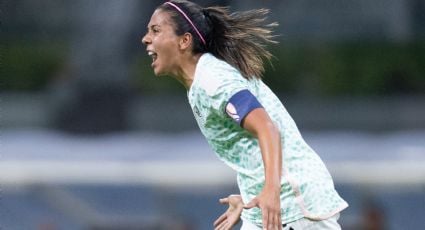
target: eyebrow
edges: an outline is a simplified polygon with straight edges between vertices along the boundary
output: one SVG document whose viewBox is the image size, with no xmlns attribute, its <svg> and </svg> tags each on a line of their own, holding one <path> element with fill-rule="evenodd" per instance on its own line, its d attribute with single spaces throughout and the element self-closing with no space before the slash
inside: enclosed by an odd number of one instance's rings
<svg viewBox="0 0 425 230">
<path fill-rule="evenodd" d="M 146 27 L 148 30 L 153 28 L 156 27 L 160 27 L 160 25 L 156 24 L 151 25 L 149 27 L 149 25 Z"/>
</svg>

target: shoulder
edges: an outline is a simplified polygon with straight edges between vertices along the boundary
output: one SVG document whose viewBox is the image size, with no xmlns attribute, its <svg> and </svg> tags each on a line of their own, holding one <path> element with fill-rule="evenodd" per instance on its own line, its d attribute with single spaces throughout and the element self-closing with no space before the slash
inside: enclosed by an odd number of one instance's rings
<svg viewBox="0 0 425 230">
<path fill-rule="evenodd" d="M 205 53 L 207 54 L 202 55 L 199 61 L 197 66 L 195 75 L 196 81 L 199 87 L 203 88 L 209 95 L 214 95 L 218 89 L 222 88 L 227 85 L 232 84 L 242 84 L 247 80 L 242 76 L 238 70 L 226 62 L 217 58 L 209 53 Z"/>
</svg>

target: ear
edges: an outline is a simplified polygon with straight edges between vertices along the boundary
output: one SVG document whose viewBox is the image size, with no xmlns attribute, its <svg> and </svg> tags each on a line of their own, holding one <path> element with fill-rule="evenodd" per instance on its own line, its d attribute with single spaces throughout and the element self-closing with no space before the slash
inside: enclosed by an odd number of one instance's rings
<svg viewBox="0 0 425 230">
<path fill-rule="evenodd" d="M 192 34 L 188 33 L 183 34 L 180 38 L 179 44 L 179 48 L 182 50 L 185 50 L 191 47 L 193 40 Z"/>
</svg>

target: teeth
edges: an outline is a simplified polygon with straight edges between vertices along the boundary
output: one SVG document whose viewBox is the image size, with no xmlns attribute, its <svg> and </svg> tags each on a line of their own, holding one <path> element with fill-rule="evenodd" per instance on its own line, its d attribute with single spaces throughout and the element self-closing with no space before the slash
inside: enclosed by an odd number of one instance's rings
<svg viewBox="0 0 425 230">
<path fill-rule="evenodd" d="M 152 51 L 148 51 L 148 55 L 154 60 L 152 61 L 155 61 L 157 57 L 157 54 L 156 53 Z"/>
</svg>

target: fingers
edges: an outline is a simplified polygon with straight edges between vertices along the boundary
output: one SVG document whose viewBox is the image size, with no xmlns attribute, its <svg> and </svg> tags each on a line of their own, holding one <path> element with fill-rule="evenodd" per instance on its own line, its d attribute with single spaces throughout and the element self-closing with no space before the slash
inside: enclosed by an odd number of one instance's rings
<svg viewBox="0 0 425 230">
<path fill-rule="evenodd" d="M 213 223 L 214 227 L 218 226 L 225 221 L 227 217 L 226 213 L 223 214 Z"/>
<path fill-rule="evenodd" d="M 229 198 L 222 198 L 218 200 L 220 201 L 219 202 L 222 204 L 228 204 L 229 202 Z"/>
<path fill-rule="evenodd" d="M 269 214 L 267 210 L 263 210 L 262 213 L 262 217 L 263 229 L 266 230 L 272 230 L 271 225 L 269 227 Z"/>
<path fill-rule="evenodd" d="M 268 230 L 274 230 L 279 229 L 277 230 L 282 230 L 282 224 L 280 212 L 275 212 L 268 209 L 262 209 L 262 215 L 263 225 L 263 229 Z"/>
<path fill-rule="evenodd" d="M 268 219 L 268 229 L 271 230 L 276 230 L 277 228 L 275 221 L 275 216 L 273 212 L 269 212 Z"/>
<path fill-rule="evenodd" d="M 242 207 L 245 209 L 250 209 L 256 207 L 257 207 L 261 208 L 262 212 L 263 229 L 268 230 L 274 230 L 279 229 L 277 230 L 282 230 L 282 226 L 280 209 L 279 207 L 276 211 L 275 208 L 265 208 L 268 206 L 264 206 L 260 205 L 259 200 L 255 198 L 252 200 L 247 204 Z"/>
<path fill-rule="evenodd" d="M 231 227 L 230 223 L 226 220 L 222 222 L 220 224 L 214 228 L 214 230 L 230 230 L 231 228 Z"/>
<path fill-rule="evenodd" d="M 277 216 L 276 222 L 277 221 L 276 223 L 278 227 L 278 230 L 282 230 L 282 224 L 281 217 L 281 213 L 279 212 Z"/>
<path fill-rule="evenodd" d="M 273 214 L 273 229 L 281 230 L 282 226 L 281 222 L 280 221 L 279 215 L 277 212 L 274 216 Z"/>
<path fill-rule="evenodd" d="M 268 224 L 269 228 L 268 229 L 272 230 L 276 230 L 277 228 L 276 224 L 274 220 L 274 216 L 273 213 L 269 213 L 268 219 L 269 219 L 268 223 L 270 224 Z"/>
</svg>

